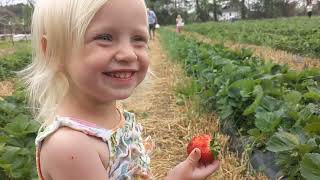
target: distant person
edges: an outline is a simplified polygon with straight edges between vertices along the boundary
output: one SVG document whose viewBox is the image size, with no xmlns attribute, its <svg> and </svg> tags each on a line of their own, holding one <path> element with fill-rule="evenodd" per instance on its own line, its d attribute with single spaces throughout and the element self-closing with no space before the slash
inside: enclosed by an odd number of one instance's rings
<svg viewBox="0 0 320 180">
<path fill-rule="evenodd" d="M 148 16 L 149 30 L 149 35 L 151 40 L 155 38 L 155 32 L 157 21 L 157 17 L 154 11 L 149 9 L 148 7 L 147 12 Z"/>
<path fill-rule="evenodd" d="M 311 3 L 310 2 L 307 6 L 307 14 L 310 19 L 312 15 L 312 13 L 313 7 Z"/>
<path fill-rule="evenodd" d="M 183 19 L 182 18 L 180 14 L 178 14 L 176 20 L 176 32 L 179 33 L 181 32 L 182 28 L 184 25 Z"/>
<path fill-rule="evenodd" d="M 229 19 L 230 19 L 231 22 L 234 22 L 235 20 L 235 16 L 233 15 L 231 15 Z"/>
</svg>

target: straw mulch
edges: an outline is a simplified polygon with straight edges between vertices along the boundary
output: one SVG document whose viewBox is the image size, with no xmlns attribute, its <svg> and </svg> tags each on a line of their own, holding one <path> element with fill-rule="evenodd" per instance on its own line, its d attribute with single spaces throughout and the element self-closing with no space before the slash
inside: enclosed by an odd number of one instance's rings
<svg viewBox="0 0 320 180">
<path fill-rule="evenodd" d="M 1 59 L 1 58 L 14 53 L 15 51 L 15 49 L 11 48 L 7 48 L 5 49 L 0 49 L 0 61 Z"/>
<path fill-rule="evenodd" d="M 270 47 L 244 44 L 235 43 L 235 42 L 226 41 L 225 43 L 224 41 L 224 46 L 226 47 L 234 50 L 242 48 L 247 48 L 251 49 L 255 56 L 259 57 L 265 60 L 270 60 L 275 63 L 280 64 L 288 64 L 290 68 L 297 70 L 301 70 L 303 69 L 315 67 L 320 68 L 320 59 L 298 56 L 300 55 L 295 55 L 285 51 L 274 49 Z M 221 42 L 217 41 L 216 41 L 198 33 L 194 32 L 189 32 L 183 31 L 182 33 L 189 36 L 193 37 L 202 42 L 208 43 L 211 44 L 218 44 Z"/>
<path fill-rule="evenodd" d="M 176 105 L 176 99 L 174 93 L 174 87 L 178 84 L 186 80 L 180 67 L 170 62 L 161 48 L 158 38 L 151 42 L 150 57 L 153 75 L 149 75 L 145 81 L 136 91 L 132 96 L 121 103 L 124 108 L 135 113 L 138 121 L 143 125 L 145 135 L 150 135 L 157 145 L 151 157 L 151 168 L 156 180 L 163 179 L 167 172 L 176 165 L 187 157 L 186 152 L 186 145 L 193 135 L 203 133 L 209 133 L 218 130 L 217 116 L 213 115 L 201 115 L 188 103 L 183 106 Z M 223 148 L 220 155 L 221 163 L 219 169 L 209 179 L 229 179 L 235 180 L 244 179 L 268 179 L 261 175 L 254 174 L 249 175 L 248 170 L 248 164 L 247 157 L 239 155 L 242 158 L 236 158 L 236 155 L 228 151 L 228 137 L 221 134 L 219 140 Z"/>
<path fill-rule="evenodd" d="M 11 96 L 13 91 L 14 91 L 14 86 L 12 82 L 10 81 L 0 81 L 0 97 L 9 96 Z M 1 59 L 1 58 L 7 55 L 12 54 L 16 51 L 13 49 L 0 49 L 0 61 Z"/>
<path fill-rule="evenodd" d="M 7 96 L 11 96 L 14 89 L 14 86 L 12 82 L 8 81 L 3 81 L 1 82 L 0 83 L 0 97 Z"/>
</svg>

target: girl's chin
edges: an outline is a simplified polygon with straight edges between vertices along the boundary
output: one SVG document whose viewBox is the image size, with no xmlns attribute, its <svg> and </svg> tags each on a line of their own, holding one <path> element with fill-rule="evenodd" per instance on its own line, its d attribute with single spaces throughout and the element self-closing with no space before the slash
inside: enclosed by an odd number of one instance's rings
<svg viewBox="0 0 320 180">
<path fill-rule="evenodd" d="M 117 100 L 124 100 L 130 97 L 130 95 L 126 95 L 128 96 L 123 96 L 117 97 L 116 101 Z"/>
<path fill-rule="evenodd" d="M 132 94 L 134 92 L 130 91 L 126 91 L 124 92 L 118 91 L 118 92 L 112 95 L 112 99 L 117 100 L 123 100 L 129 98 Z M 109 96 L 106 98 L 110 98 L 110 96 Z"/>
</svg>

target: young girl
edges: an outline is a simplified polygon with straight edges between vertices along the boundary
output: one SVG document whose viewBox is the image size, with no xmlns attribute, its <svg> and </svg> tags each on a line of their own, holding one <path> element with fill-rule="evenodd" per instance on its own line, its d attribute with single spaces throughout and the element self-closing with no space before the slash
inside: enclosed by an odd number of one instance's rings
<svg viewBox="0 0 320 180">
<path fill-rule="evenodd" d="M 115 101 L 128 98 L 145 77 L 149 64 L 147 52 L 148 32 L 147 14 L 144 0 L 38 0 L 35 8 L 32 26 L 34 56 L 32 64 L 23 71 L 24 77 L 32 104 L 37 114 L 37 119 L 43 123 L 36 140 L 37 154 L 36 152 L 38 173 L 41 180 L 76 180 L 137 179 L 151 179 L 149 152 L 152 143 L 142 140 L 141 133 L 141 126 L 137 123 L 133 114 L 117 107 Z M 203 179 L 213 173 L 218 165 L 218 161 L 206 166 L 199 164 L 200 150 L 196 148 L 185 160 L 171 170 L 166 178 L 167 180 Z"/>
<path fill-rule="evenodd" d="M 182 28 L 184 25 L 183 20 L 180 14 L 178 14 L 176 20 L 176 32 L 179 33 L 180 33 Z"/>
</svg>

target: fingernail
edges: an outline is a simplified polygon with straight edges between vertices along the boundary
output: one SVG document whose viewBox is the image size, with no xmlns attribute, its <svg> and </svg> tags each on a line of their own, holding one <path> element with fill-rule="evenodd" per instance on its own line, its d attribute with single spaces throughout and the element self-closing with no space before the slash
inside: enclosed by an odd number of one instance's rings
<svg viewBox="0 0 320 180">
<path fill-rule="evenodd" d="M 199 152 L 200 154 L 199 149 L 195 149 L 195 153 L 199 154 Z"/>
</svg>

